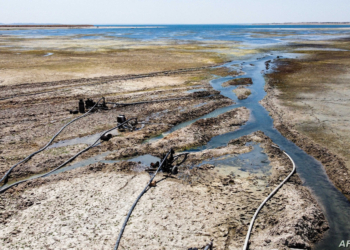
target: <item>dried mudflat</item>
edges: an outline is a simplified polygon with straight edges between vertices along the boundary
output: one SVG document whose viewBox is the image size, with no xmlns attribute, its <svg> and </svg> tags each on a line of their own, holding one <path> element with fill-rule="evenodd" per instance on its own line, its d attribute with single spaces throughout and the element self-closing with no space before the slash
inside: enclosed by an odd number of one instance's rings
<svg viewBox="0 0 350 250">
<path fill-rule="evenodd" d="M 251 50 L 238 50 L 239 45 L 235 43 L 219 42 L 208 42 L 204 44 L 199 42 L 195 43 L 179 44 L 175 42 L 141 42 L 132 40 L 107 37 L 100 39 L 87 40 L 81 39 L 82 35 L 63 37 L 23 38 L 16 36 L 10 36 L 2 35 L 0 39 L 0 85 L 14 85 L 26 83 L 51 82 L 76 79 L 147 73 L 186 68 L 192 68 L 215 64 L 228 60 L 227 54 L 238 56 L 255 52 Z"/>
<path fill-rule="evenodd" d="M 198 164 L 206 159 L 228 153 L 237 155 L 251 151 L 251 147 L 245 144 L 249 142 L 260 143 L 268 156 L 272 167 L 270 175 L 262 174 L 258 175 L 250 174 L 245 176 L 228 174 L 226 170 L 206 164 L 190 170 L 187 166 L 180 167 L 180 177 L 170 177 L 162 173 L 156 177 L 157 185 L 149 189 L 139 202 L 128 223 L 121 242 L 120 249 L 187 249 L 191 247 L 202 248 L 213 238 L 215 249 L 241 249 L 251 217 L 261 202 L 274 187 L 291 171 L 292 167 L 287 157 L 271 146 L 271 142 L 261 131 L 251 135 L 231 141 L 228 146 L 220 149 L 211 149 L 191 155 L 189 161 L 193 164 Z M 133 171 L 140 168 L 136 162 L 118 162 L 111 164 L 99 163 L 60 174 L 22 184 L 1 196 L 0 204 L 2 217 L 0 235 L 3 249 L 39 249 L 43 248 L 108 249 L 113 247 L 124 219 L 133 202 L 148 182 L 150 177 L 146 172 Z M 322 232 L 328 228 L 322 213 L 306 188 L 301 186 L 299 178 L 295 174 L 291 180 L 271 199 L 258 216 L 251 238 L 251 249 L 287 249 L 291 247 L 308 248 L 321 237 Z"/>
<path fill-rule="evenodd" d="M 298 59 L 280 59 L 277 63 L 276 72 L 268 75 L 266 89 L 268 94 L 262 103 L 274 118 L 274 124 L 284 136 L 293 141 L 306 152 L 322 162 L 328 175 L 335 185 L 339 189 L 350 199 L 350 184 L 348 180 L 350 173 L 350 154 L 348 150 L 350 146 L 349 115 L 349 101 L 350 91 L 349 86 L 350 74 L 349 67 L 350 43 L 348 39 L 343 40 L 296 43 L 290 48 L 295 48 L 298 52 L 306 55 Z"/>
<path fill-rule="evenodd" d="M 111 56 L 111 48 L 107 46 L 109 53 L 68 52 L 63 47 L 51 61 L 53 71 L 49 72 L 43 65 L 51 65 L 47 57 L 34 59 L 38 54 L 38 50 L 20 54 L 15 59 L 15 51 L 0 51 L 7 56 L 7 64 L 12 66 L 3 71 L 5 80 L 0 87 L 1 98 L 15 96 L 1 101 L 0 114 L 0 174 L 2 175 L 14 164 L 47 143 L 52 135 L 66 123 L 78 116 L 67 112 L 77 107 L 79 99 L 93 98 L 96 102 L 103 95 L 109 103 L 126 103 L 175 98 L 182 99 L 126 106 L 109 104 L 109 110 L 100 110 L 72 124 L 60 134 L 56 141 L 68 140 L 100 133 L 116 126 L 116 117 L 121 114 L 148 122 L 143 129 L 132 132 L 115 132 L 111 140 L 103 143 L 78 157 L 73 163 L 106 153 L 106 159 L 119 161 L 108 164 L 99 162 L 48 177 L 26 182 L 0 195 L 0 237 L 3 249 L 63 249 L 67 248 L 84 249 L 112 249 L 126 214 L 138 195 L 148 182 L 150 177 L 144 170 L 145 166 L 138 162 L 120 161 L 124 158 L 148 154 L 159 157 L 171 147 L 178 151 L 206 144 L 214 136 L 236 130 L 249 119 L 249 110 L 245 108 L 229 109 L 224 113 L 211 118 L 201 119 L 170 134 L 161 139 L 144 143 L 148 139 L 163 133 L 180 123 L 200 117 L 220 108 L 232 105 L 232 101 L 212 89 L 208 81 L 215 75 L 227 76 L 238 74 L 226 70 L 209 68 L 225 59 L 211 53 L 202 53 L 195 45 L 159 47 L 118 51 L 118 58 Z M 228 146 L 191 153 L 180 169 L 179 176 L 168 176 L 162 173 L 156 179 L 158 185 L 149 189 L 137 206 L 129 222 L 121 243 L 121 249 L 187 249 L 191 247 L 201 248 L 213 238 L 215 249 L 241 249 L 250 220 L 255 210 L 268 194 L 292 169 L 291 163 L 281 152 L 271 146 L 271 140 L 259 131 L 251 135 L 231 141 Z M 319 207 L 295 174 L 259 214 L 251 239 L 251 249 L 269 249 L 308 248 L 322 237 L 328 226 Z M 10 174 L 10 182 L 51 170 L 88 145 L 85 140 L 77 143 L 45 150 L 17 168 Z M 260 144 L 270 161 L 271 170 L 254 172 L 238 170 L 236 166 L 215 166 L 204 162 L 219 157 L 235 157 L 252 152 L 252 145 Z M 49 39 L 45 43 L 47 48 L 56 47 L 60 43 L 68 48 L 75 42 Z M 78 64 L 76 60 L 86 61 L 92 55 L 101 59 L 96 61 L 99 66 L 95 68 L 89 64 Z M 11 71 L 29 58 L 32 64 L 16 75 Z M 17 39 L 18 46 L 36 45 L 38 41 Z M 104 69 L 111 61 L 121 59 L 110 72 Z M 139 64 L 139 55 L 144 60 L 150 60 L 149 64 Z M 160 55 L 165 61 L 159 60 L 153 64 Z M 42 72 L 48 72 L 43 81 Z M 69 75 L 57 74 L 61 70 Z M 198 89 L 205 90 L 192 93 Z"/>
</svg>

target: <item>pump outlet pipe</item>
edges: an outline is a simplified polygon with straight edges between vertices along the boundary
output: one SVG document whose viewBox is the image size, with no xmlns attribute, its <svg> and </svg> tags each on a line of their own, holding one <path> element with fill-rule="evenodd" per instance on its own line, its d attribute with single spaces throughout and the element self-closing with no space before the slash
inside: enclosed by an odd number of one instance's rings
<svg viewBox="0 0 350 250">
<path fill-rule="evenodd" d="M 78 117 L 69 122 L 62 127 L 51 139 L 46 145 L 37 151 L 31 154 L 24 159 L 12 166 L 5 174 L 0 180 L 0 183 L 5 180 L 5 185 L 9 174 L 13 171 L 12 170 L 20 164 L 25 162 L 32 158 L 35 155 L 46 149 L 61 132 L 68 126 L 74 122 L 88 115 L 98 104 L 103 98 L 101 98 L 90 110 L 81 116 Z"/>
<path fill-rule="evenodd" d="M 132 118 L 113 128 L 103 132 L 101 135 L 94 143 L 82 150 L 60 165 L 47 173 L 45 173 L 34 178 L 31 178 L 19 181 L 12 184 L 8 186 L 4 186 L 0 189 L 0 193 L 2 193 L 11 188 L 12 187 L 30 180 L 39 179 L 37 178 L 45 177 L 51 174 L 57 170 L 61 168 L 67 164 L 72 161 L 77 157 L 83 153 L 87 151 L 96 145 L 102 136 L 111 131 L 118 128 L 124 124 L 132 120 L 137 118 Z"/>
<path fill-rule="evenodd" d="M 250 223 L 250 224 L 246 237 L 244 245 L 243 250 L 247 250 L 248 248 L 249 240 L 254 223 L 257 216 L 259 212 L 269 199 L 275 194 L 294 173 L 296 169 L 296 166 L 292 158 L 284 151 L 283 152 L 291 161 L 293 165 L 293 168 L 289 175 L 272 191 L 269 195 L 261 204 L 256 211 Z M 274 147 L 280 149 L 278 146 L 271 145 Z"/>
<path fill-rule="evenodd" d="M 128 221 L 132 213 L 132 212 L 136 206 L 136 205 L 145 192 L 147 191 L 151 183 L 159 171 L 162 167 L 170 153 L 171 153 L 172 149 L 169 150 L 169 151 L 163 159 L 159 166 L 157 170 L 146 186 L 137 198 L 133 204 L 123 224 L 120 232 L 116 243 L 114 249 L 115 250 L 117 250 L 119 246 L 120 242 L 122 236 Z"/>
</svg>

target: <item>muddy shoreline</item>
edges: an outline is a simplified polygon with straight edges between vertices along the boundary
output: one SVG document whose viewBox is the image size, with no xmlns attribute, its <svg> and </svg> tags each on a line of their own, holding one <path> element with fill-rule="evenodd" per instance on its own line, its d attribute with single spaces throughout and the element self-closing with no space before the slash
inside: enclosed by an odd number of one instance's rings
<svg viewBox="0 0 350 250">
<path fill-rule="evenodd" d="M 303 150 L 314 157 L 322 163 L 330 179 L 339 190 L 350 200 L 350 184 L 347 179 L 350 174 L 350 172 L 346 165 L 344 157 L 339 156 L 324 146 L 316 142 L 304 134 L 300 133 L 285 115 L 286 112 L 279 102 L 280 91 L 275 87 L 276 81 L 273 75 L 267 75 L 267 79 L 265 89 L 267 95 L 261 103 L 270 113 L 274 120 L 275 127 L 280 131 L 282 135 L 293 142 Z M 284 70 L 291 71 L 293 67 L 288 65 L 288 60 L 284 60 L 283 64 L 276 62 L 277 68 L 275 69 L 283 75 Z"/>
</svg>

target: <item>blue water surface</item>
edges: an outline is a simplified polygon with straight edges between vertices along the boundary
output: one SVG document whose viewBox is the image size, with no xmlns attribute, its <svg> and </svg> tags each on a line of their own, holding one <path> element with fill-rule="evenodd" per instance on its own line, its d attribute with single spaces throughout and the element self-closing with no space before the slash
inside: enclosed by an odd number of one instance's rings
<svg viewBox="0 0 350 250">
<path fill-rule="evenodd" d="M 20 30 L 1 30 L 0 35 L 15 35 L 23 37 L 32 37 L 36 38 L 48 36 L 69 36 L 81 39 L 106 39 L 121 38 L 141 40 L 145 41 L 158 40 L 174 40 L 179 42 L 194 41 L 206 41 L 210 40 L 225 41 L 232 41 L 255 44 L 272 44 L 294 39 L 303 40 L 315 40 L 324 39 L 327 37 L 334 38 L 349 35 L 349 30 L 343 28 L 350 28 L 350 25 L 248 25 L 243 25 L 238 25 L 97 25 L 93 28 L 65 29 L 42 29 Z M 266 31 L 270 36 L 261 33 Z"/>
</svg>

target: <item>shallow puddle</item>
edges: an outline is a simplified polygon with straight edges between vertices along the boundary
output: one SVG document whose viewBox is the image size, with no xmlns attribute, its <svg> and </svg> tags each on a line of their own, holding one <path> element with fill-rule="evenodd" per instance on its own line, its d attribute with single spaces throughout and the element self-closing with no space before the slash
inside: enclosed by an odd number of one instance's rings
<svg viewBox="0 0 350 250">
<path fill-rule="evenodd" d="M 247 177 L 251 174 L 258 176 L 263 176 L 270 175 L 271 165 L 267 155 L 263 151 L 259 144 L 247 143 L 247 146 L 252 145 L 254 149 L 250 151 L 250 152 L 238 155 L 227 155 L 215 158 L 208 160 L 202 162 L 199 166 L 206 164 L 210 164 L 215 166 L 219 174 L 226 175 L 232 175 L 236 176 Z"/>
<path fill-rule="evenodd" d="M 143 170 L 151 164 L 151 162 L 155 162 L 160 161 L 160 158 L 149 155 L 150 154 L 135 157 L 121 160 L 105 160 L 105 157 L 110 154 L 114 152 L 111 151 L 107 151 L 95 156 L 89 158 L 70 165 L 62 168 L 50 174 L 50 175 L 54 174 L 58 174 L 58 173 L 67 171 L 81 167 L 85 167 L 91 164 L 98 163 L 104 163 L 109 164 L 123 161 L 123 160 L 136 162 L 140 164 L 133 170 L 137 171 L 141 171 Z"/>
</svg>

